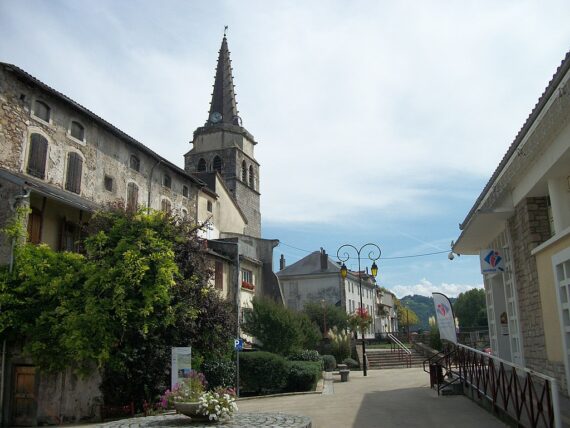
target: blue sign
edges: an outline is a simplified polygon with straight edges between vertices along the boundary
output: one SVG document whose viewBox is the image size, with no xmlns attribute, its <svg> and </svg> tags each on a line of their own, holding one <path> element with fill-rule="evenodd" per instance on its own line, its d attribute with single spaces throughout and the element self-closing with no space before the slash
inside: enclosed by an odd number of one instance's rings
<svg viewBox="0 0 570 428">
<path fill-rule="evenodd" d="M 243 350 L 243 339 L 235 339 L 234 342 L 234 349 L 238 351 L 241 350 Z"/>
</svg>

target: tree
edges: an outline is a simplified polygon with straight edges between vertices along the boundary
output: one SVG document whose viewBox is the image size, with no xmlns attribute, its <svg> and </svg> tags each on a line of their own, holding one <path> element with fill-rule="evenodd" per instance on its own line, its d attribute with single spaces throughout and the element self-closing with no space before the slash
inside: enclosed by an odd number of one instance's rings
<svg viewBox="0 0 570 428">
<path fill-rule="evenodd" d="M 253 336 L 261 342 L 261 348 L 265 351 L 284 355 L 288 355 L 297 350 L 304 349 L 315 349 L 316 346 L 321 336 L 317 325 L 310 320 L 306 314 L 302 314 L 291 310 L 268 299 L 264 299 L 254 298 L 252 302 L 253 307 L 243 326 L 244 331 Z"/>
<path fill-rule="evenodd" d="M 410 326 L 419 324 L 419 320 L 417 316 L 414 311 L 404 306 L 398 301 L 396 303 L 398 320 L 398 324 L 406 330 L 409 335 Z"/>
<path fill-rule="evenodd" d="M 344 331 L 348 325 L 348 317 L 344 309 L 335 305 L 327 304 L 323 307 L 322 303 L 312 302 L 307 302 L 304 307 L 304 312 L 306 313 L 310 320 L 317 324 L 323 335 L 325 334 L 325 328 L 324 324 L 326 321 L 326 330 L 328 331 L 336 327 L 338 331 Z"/>
<path fill-rule="evenodd" d="M 133 401 L 140 406 L 143 400 L 151 401 L 168 385 L 170 347 L 192 345 L 196 353 L 207 358 L 220 358 L 229 352 L 237 318 L 232 304 L 223 300 L 208 284 L 210 275 L 200 241 L 193 225 L 160 212 L 130 213 L 118 210 L 96 213 L 90 222 L 88 238 L 82 243 L 86 254 L 56 252 L 44 245 L 21 244 L 16 247 L 16 262 L 12 273 L 5 271 L 0 273 L 0 332 L 10 339 L 25 338 L 25 351 L 42 370 L 55 371 L 71 367 L 82 373 L 91 370 L 96 363 L 103 375 L 102 388 L 106 402 L 123 403 Z"/>
<path fill-rule="evenodd" d="M 454 315 L 458 318 L 460 327 L 465 328 L 482 327 L 487 328 L 487 320 L 485 292 L 482 288 L 474 288 L 459 295 L 453 307 L 454 311 Z"/>
</svg>

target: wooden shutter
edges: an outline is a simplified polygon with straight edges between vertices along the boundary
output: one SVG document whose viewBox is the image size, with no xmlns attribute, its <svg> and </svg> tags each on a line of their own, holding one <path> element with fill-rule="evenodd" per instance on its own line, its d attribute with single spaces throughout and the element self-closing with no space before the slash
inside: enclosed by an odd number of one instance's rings
<svg viewBox="0 0 570 428">
<path fill-rule="evenodd" d="M 219 261 L 215 261 L 215 288 L 221 290 L 223 290 L 223 262 Z"/>
<path fill-rule="evenodd" d="M 132 182 L 128 184 L 127 189 L 127 210 L 129 211 L 133 211 L 137 210 L 138 206 L 138 187 L 134 182 L 133 184 Z"/>
<path fill-rule="evenodd" d="M 70 191 L 79 194 L 81 188 L 82 166 L 83 161 L 81 157 L 76 153 L 73 152 L 68 154 L 68 161 L 67 176 L 65 188 Z"/>
<path fill-rule="evenodd" d="M 32 134 L 30 141 L 30 147 L 28 161 L 27 173 L 36 177 L 43 179 L 45 178 L 45 168 L 47 156 L 47 148 L 48 142 L 42 135 L 38 134 Z"/>
<path fill-rule="evenodd" d="M 34 244 L 39 244 L 41 241 L 42 217 L 41 212 L 33 208 L 28 217 L 28 241 Z"/>
</svg>

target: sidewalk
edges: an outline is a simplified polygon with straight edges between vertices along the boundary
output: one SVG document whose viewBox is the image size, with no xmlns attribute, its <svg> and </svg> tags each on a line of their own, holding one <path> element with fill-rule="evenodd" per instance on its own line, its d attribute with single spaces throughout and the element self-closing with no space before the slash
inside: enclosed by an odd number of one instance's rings
<svg viewBox="0 0 570 428">
<path fill-rule="evenodd" d="M 298 395 L 245 400 L 238 403 L 240 411 L 257 412 L 276 411 L 311 416 L 314 428 L 343 427 L 401 427 L 442 428 L 446 427 L 477 428 L 483 427 L 490 428 L 507 426 L 464 396 L 437 396 L 437 393 L 429 388 L 429 377 L 422 369 L 416 368 L 369 371 L 367 377 L 363 377 L 362 372 L 351 372 L 349 382 L 343 383 L 337 382 L 333 383 L 334 393 L 329 395 Z"/>
</svg>

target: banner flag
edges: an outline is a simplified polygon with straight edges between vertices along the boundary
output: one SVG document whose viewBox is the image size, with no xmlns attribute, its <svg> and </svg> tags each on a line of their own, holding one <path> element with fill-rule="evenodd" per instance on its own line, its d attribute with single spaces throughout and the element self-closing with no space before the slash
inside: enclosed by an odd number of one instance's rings
<svg viewBox="0 0 570 428">
<path fill-rule="evenodd" d="M 445 339 L 453 343 L 457 344 L 456 326 L 451 303 L 448 298 L 448 297 L 441 293 L 434 292 L 432 295 L 433 297 L 438 327 L 441 339 Z"/>
</svg>

